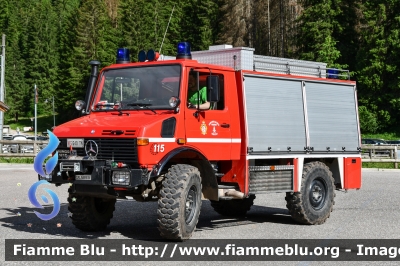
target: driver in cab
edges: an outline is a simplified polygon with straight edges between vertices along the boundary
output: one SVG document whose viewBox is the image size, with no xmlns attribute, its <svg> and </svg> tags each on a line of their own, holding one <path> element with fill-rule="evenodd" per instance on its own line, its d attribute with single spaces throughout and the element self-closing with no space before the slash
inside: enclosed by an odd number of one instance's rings
<svg viewBox="0 0 400 266">
<path fill-rule="evenodd" d="M 205 86 L 200 89 L 201 90 L 197 90 L 197 81 L 195 76 L 191 75 L 189 75 L 189 79 L 188 86 L 189 87 L 188 92 L 188 108 L 194 108 L 202 110 L 206 110 L 210 108 L 210 102 L 207 101 L 207 89 Z M 199 102 L 198 101 L 199 98 Z"/>
</svg>

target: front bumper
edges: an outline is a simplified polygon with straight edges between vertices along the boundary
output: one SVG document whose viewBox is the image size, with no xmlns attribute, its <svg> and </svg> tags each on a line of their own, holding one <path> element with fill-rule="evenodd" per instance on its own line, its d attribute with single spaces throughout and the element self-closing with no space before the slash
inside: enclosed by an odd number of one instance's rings
<svg viewBox="0 0 400 266">
<path fill-rule="evenodd" d="M 148 185 L 148 176 L 147 169 L 133 169 L 129 166 L 123 167 L 112 167 L 111 161 L 92 159 L 78 158 L 76 159 L 63 159 L 59 160 L 57 165 L 53 171 L 46 177 L 39 176 L 39 180 L 46 180 L 50 183 L 58 185 L 69 183 L 76 185 L 104 186 L 111 187 L 135 188 L 140 185 Z"/>
</svg>

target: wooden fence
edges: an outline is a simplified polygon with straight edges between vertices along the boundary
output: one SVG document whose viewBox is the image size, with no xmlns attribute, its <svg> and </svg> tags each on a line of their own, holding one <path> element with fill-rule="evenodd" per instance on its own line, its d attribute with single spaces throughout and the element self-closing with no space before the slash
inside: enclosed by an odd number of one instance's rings
<svg viewBox="0 0 400 266">
<path fill-rule="evenodd" d="M 36 157 L 37 153 L 44 147 L 48 144 L 48 141 L 43 141 L 21 140 L 1 140 L 0 143 L 1 148 L 0 151 L 0 157 Z M 30 147 L 32 147 L 32 149 L 26 149 Z"/>
<path fill-rule="evenodd" d="M 362 145 L 362 162 L 384 163 L 394 163 L 394 166 L 397 170 L 398 166 L 399 161 L 400 163 L 399 154 L 399 147 L 395 145 L 389 145 Z"/>
</svg>

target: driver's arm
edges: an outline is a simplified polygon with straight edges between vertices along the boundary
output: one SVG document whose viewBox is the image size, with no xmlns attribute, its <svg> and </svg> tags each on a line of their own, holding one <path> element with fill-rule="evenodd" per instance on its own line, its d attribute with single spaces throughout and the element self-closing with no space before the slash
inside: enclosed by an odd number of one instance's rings
<svg viewBox="0 0 400 266">
<path fill-rule="evenodd" d="M 204 103 L 199 105 L 199 109 L 202 110 L 208 110 L 210 107 L 210 102 L 206 102 Z M 197 110 L 197 105 L 195 105 L 195 106 Z"/>
</svg>

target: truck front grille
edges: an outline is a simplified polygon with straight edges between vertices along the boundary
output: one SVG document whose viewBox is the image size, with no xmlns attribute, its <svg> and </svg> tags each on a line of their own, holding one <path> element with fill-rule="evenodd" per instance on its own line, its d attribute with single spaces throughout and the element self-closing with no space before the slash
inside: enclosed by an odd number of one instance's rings
<svg viewBox="0 0 400 266">
<path fill-rule="evenodd" d="M 118 162 L 124 162 L 133 165 L 137 166 L 138 162 L 136 138 L 126 139 L 121 139 L 104 138 L 100 139 L 84 139 L 84 147 L 82 148 L 73 148 L 73 150 L 76 150 L 78 156 L 87 156 L 84 148 L 87 142 L 90 140 L 94 141 L 98 146 L 98 150 L 97 159 L 104 160 L 110 160 Z M 58 149 L 63 150 L 70 149 L 67 146 L 67 139 L 60 139 L 60 143 Z"/>
</svg>

